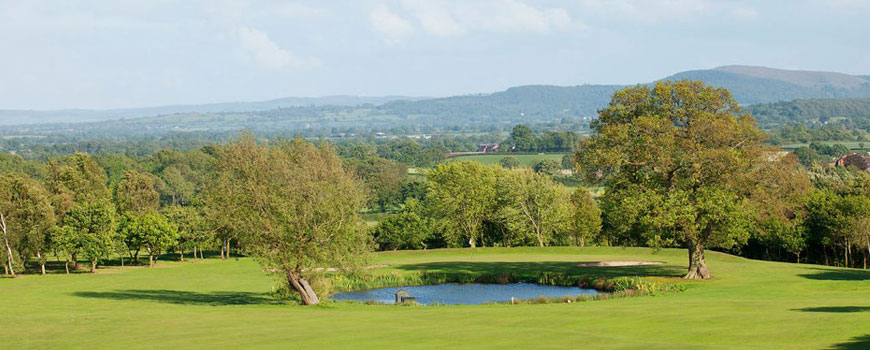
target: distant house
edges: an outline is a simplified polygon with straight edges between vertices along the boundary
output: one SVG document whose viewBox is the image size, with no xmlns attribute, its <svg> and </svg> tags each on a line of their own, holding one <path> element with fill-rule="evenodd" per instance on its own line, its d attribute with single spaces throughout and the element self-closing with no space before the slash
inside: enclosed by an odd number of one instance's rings
<svg viewBox="0 0 870 350">
<path fill-rule="evenodd" d="M 859 169 L 866 171 L 870 170 L 870 156 L 865 156 L 853 153 L 842 157 L 835 162 L 836 167 L 848 167 L 853 166 Z"/>
<path fill-rule="evenodd" d="M 480 144 L 478 148 L 477 152 L 484 153 L 491 153 L 498 152 L 499 150 L 499 144 Z"/>
</svg>

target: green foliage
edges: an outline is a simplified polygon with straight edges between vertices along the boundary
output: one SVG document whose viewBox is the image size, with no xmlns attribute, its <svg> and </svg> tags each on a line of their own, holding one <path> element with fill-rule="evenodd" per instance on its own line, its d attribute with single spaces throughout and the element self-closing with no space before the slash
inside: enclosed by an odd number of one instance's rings
<svg viewBox="0 0 870 350">
<path fill-rule="evenodd" d="M 322 144 L 316 147 L 302 138 L 278 142 L 273 145 L 259 144 L 249 135 L 243 135 L 240 139 L 221 148 L 218 155 L 219 167 L 218 176 L 208 196 L 208 204 L 216 219 L 228 230 L 239 233 L 242 244 L 247 252 L 258 258 L 267 266 L 282 271 L 286 280 L 299 292 L 306 304 L 318 303 L 318 299 L 309 282 L 315 282 L 317 267 L 333 267 L 351 269 L 362 265 L 371 246 L 359 215 L 365 200 L 362 186 L 347 173 L 330 146 Z"/>
<path fill-rule="evenodd" d="M 374 239 L 380 250 L 427 249 L 427 241 L 431 239 L 434 235 L 435 224 L 433 219 L 424 215 L 418 214 L 420 204 L 415 199 L 411 198 L 405 203 L 405 207 L 399 214 L 389 216 L 378 223 L 373 232 Z"/>
<path fill-rule="evenodd" d="M 555 183 L 546 176 L 542 174 L 535 173 L 527 169 L 501 172 L 497 186 L 498 196 L 501 203 L 497 216 L 507 229 L 508 242 L 512 245 L 519 245 L 536 244 L 540 246 L 550 245 L 559 240 L 569 230 L 571 211 L 567 190 L 562 186 Z"/>
<path fill-rule="evenodd" d="M 48 249 L 50 230 L 55 222 L 55 217 L 48 193 L 38 182 L 23 175 L 12 173 L 0 174 L 0 214 L 3 218 L 3 227 L 0 253 L 3 263 L 12 262 L 13 267 L 20 270 L 25 262 L 33 257 L 38 257 L 40 265 L 45 262 L 45 256 Z M 10 248 L 12 252 L 12 259 L 8 256 Z"/>
<path fill-rule="evenodd" d="M 508 169 L 516 169 L 520 167 L 520 162 L 515 157 L 511 156 L 507 156 L 498 161 L 500 162 L 499 163 L 503 168 Z"/>
<path fill-rule="evenodd" d="M 154 177 L 150 174 L 129 170 L 123 173 L 115 189 L 115 200 L 119 213 L 125 213 L 129 212 L 134 215 L 142 215 L 148 213 L 153 213 L 157 211 L 159 203 L 159 195 L 155 187 Z"/>
<path fill-rule="evenodd" d="M 568 234 L 570 244 L 579 246 L 598 241 L 602 225 L 601 212 L 595 200 L 589 191 L 582 187 L 577 187 L 570 197 L 571 209 L 570 222 Z"/>
<path fill-rule="evenodd" d="M 454 245 L 463 245 L 466 240 L 471 247 L 476 247 L 481 238 L 484 221 L 496 212 L 496 183 L 498 167 L 494 166 L 486 166 L 477 162 L 463 161 L 442 163 L 426 174 L 429 181 L 429 191 L 427 195 L 427 202 L 435 214 L 441 217 L 450 218 L 453 229 L 448 231 L 447 241 Z"/>
<path fill-rule="evenodd" d="M 748 235 L 748 210 L 737 190 L 740 179 L 747 175 L 751 166 L 765 164 L 761 144 L 763 136 L 751 116 L 743 113 L 728 91 L 707 86 L 698 81 L 658 82 L 653 86 L 636 86 L 615 93 L 609 107 L 600 111 L 599 119 L 592 124 L 596 133 L 582 146 L 577 155 L 580 168 L 590 180 L 605 180 L 605 208 L 619 212 L 618 216 L 607 215 L 605 219 L 617 219 L 625 222 L 609 222 L 608 226 L 620 228 L 617 237 L 629 232 L 645 234 L 648 244 L 659 245 L 688 244 L 692 255 L 688 277 L 710 277 L 702 258 L 704 246 L 730 247 L 745 241 Z"/>
<path fill-rule="evenodd" d="M 549 159 L 543 159 L 534 163 L 532 167 L 535 173 L 547 175 L 551 176 L 557 174 L 562 168 L 559 162 L 555 160 Z"/>
<path fill-rule="evenodd" d="M 116 233 L 116 215 L 114 207 L 107 200 L 77 204 L 67 212 L 63 220 L 64 229 L 60 231 L 64 241 L 63 245 L 71 250 L 71 255 L 83 255 L 91 261 L 91 271 L 95 271 L 98 262 L 107 258 L 116 251 L 120 240 Z"/>
</svg>

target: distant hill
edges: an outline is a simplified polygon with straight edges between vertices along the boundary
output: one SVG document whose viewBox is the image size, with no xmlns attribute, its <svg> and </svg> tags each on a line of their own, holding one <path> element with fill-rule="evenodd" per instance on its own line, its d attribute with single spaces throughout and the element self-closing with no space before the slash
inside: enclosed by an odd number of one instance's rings
<svg viewBox="0 0 870 350">
<path fill-rule="evenodd" d="M 853 119 L 870 119 L 870 97 L 861 99 L 814 99 L 758 104 L 749 106 L 748 110 L 753 114 L 760 125 L 767 127 L 791 123 L 824 123 L 842 118 Z"/>
<path fill-rule="evenodd" d="M 88 122 L 123 119 L 187 113 L 227 113 L 261 111 L 291 107 L 316 106 L 346 106 L 350 107 L 366 105 L 379 105 L 393 101 L 423 99 L 419 97 L 395 96 L 364 96 L 334 95 L 321 97 L 290 97 L 264 101 L 220 103 L 193 105 L 176 105 L 138 108 L 99 110 L 76 109 L 44 111 L 24 110 L 0 110 L 0 124 L 26 124 L 72 122 Z"/>
<path fill-rule="evenodd" d="M 486 94 L 456 96 L 439 98 L 332 96 L 316 98 L 287 98 L 267 101 L 160 107 L 98 111 L 88 110 L 47 111 L 0 111 L 0 124 L 99 121 L 129 119 L 107 125 L 139 125 L 161 130 L 172 127 L 201 130 L 248 128 L 288 128 L 352 128 L 364 123 L 376 127 L 416 127 L 422 125 L 433 127 L 455 127 L 461 125 L 505 125 L 519 123 L 537 124 L 575 122 L 584 124 L 609 102 L 613 92 L 625 85 L 586 85 L 572 86 L 528 85 Z M 870 77 L 831 72 L 786 70 L 749 66 L 724 66 L 711 69 L 687 71 L 672 75 L 661 80 L 701 80 L 711 85 L 729 89 L 742 105 L 813 99 L 870 98 Z M 131 122 L 129 118 L 151 117 Z"/>
<path fill-rule="evenodd" d="M 698 70 L 682 72 L 668 77 L 663 80 L 679 80 L 683 79 L 704 81 L 708 84 L 729 89 L 740 103 L 746 105 L 750 104 L 786 101 L 797 99 L 830 98 L 870 98 L 870 79 L 866 76 L 858 76 L 832 72 L 785 70 L 764 67 L 740 66 L 721 66 L 710 70 Z"/>
</svg>

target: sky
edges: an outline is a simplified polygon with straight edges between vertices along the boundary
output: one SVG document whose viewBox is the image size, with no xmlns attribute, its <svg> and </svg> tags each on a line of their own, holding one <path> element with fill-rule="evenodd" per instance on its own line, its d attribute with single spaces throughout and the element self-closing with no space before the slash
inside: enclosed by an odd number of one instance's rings
<svg viewBox="0 0 870 350">
<path fill-rule="evenodd" d="M 442 96 L 499 91 L 512 86 L 532 84 L 578 85 L 583 84 L 626 84 L 650 82 L 681 71 L 737 64 L 870 75 L 870 0 L 661 0 L 370 0 L 340 1 L 102 0 L 80 1 L 0 0 L 0 109 L 125 108 L 162 105 L 264 100 L 289 96 L 362 95 Z"/>
</svg>

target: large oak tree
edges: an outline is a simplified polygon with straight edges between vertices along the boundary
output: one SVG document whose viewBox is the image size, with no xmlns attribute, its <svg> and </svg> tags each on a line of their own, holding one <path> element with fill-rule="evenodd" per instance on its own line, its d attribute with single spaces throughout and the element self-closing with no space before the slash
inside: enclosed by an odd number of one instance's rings
<svg viewBox="0 0 870 350">
<path fill-rule="evenodd" d="M 689 250 L 689 268 L 685 278 L 702 279 L 711 277 L 704 258 L 705 247 L 729 247 L 747 240 L 753 215 L 746 193 L 739 188 L 746 183 L 747 177 L 757 173 L 754 168 L 771 162 L 777 155 L 761 145 L 764 135 L 751 116 L 743 111 L 726 89 L 710 87 L 695 81 L 671 81 L 627 88 L 614 94 L 609 106 L 600 111 L 598 120 L 592 123 L 595 134 L 585 142 L 575 156 L 580 169 L 587 177 L 605 181 L 605 200 L 611 209 L 623 213 L 620 218 L 631 223 L 610 223 L 610 228 L 619 227 L 643 232 L 649 244 L 656 245 L 684 244 Z"/>
</svg>

